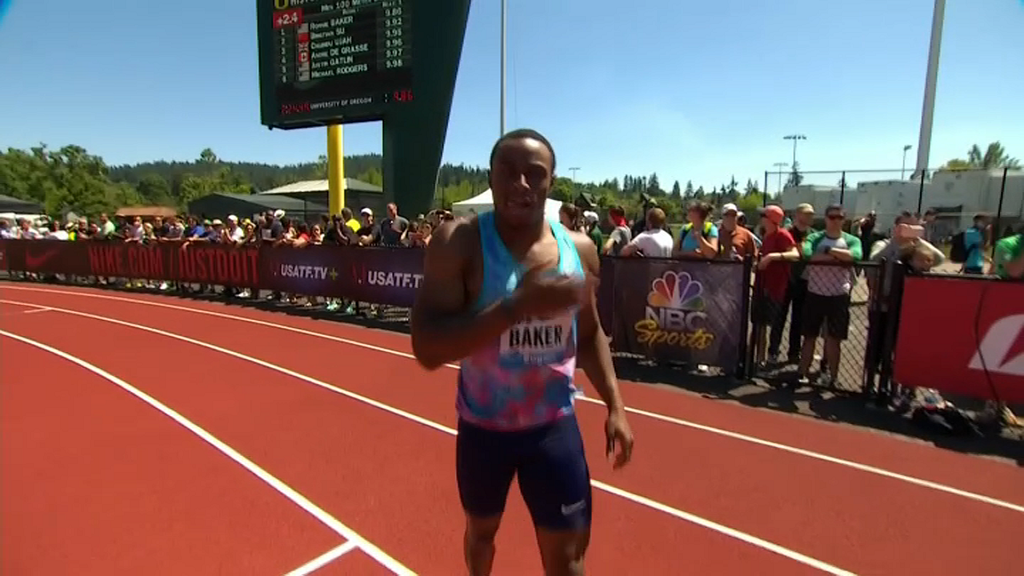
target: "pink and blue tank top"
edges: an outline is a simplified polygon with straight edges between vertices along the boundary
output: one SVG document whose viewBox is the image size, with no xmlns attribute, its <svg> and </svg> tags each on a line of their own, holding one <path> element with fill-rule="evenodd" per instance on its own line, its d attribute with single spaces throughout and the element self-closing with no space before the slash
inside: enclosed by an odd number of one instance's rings
<svg viewBox="0 0 1024 576">
<path fill-rule="evenodd" d="M 574 375 L 576 364 L 576 311 L 570 311 L 563 316 L 550 319 L 527 319 L 513 326 L 498 339 L 489 343 L 461 361 L 458 386 L 457 409 L 460 418 L 474 425 L 499 430 L 517 430 L 544 424 L 573 413 L 575 392 Z M 483 283 L 473 310 L 479 311 L 512 294 L 516 289 L 525 270 L 509 252 L 495 229 L 493 212 L 485 212 L 478 217 L 483 257 Z M 584 272 L 573 239 L 557 221 L 549 221 L 559 249 L 558 273 L 583 276 Z"/>
</svg>

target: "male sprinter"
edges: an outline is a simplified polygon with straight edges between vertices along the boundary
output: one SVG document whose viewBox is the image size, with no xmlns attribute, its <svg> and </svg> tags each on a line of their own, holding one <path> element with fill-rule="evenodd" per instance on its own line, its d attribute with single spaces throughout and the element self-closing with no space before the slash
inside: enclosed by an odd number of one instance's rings
<svg viewBox="0 0 1024 576">
<path fill-rule="evenodd" d="M 512 478 L 518 474 L 519 487 L 533 519 L 545 573 L 550 576 L 581 576 L 592 514 L 588 467 L 574 411 L 574 373 L 578 363 L 607 405 L 606 450 L 617 468 L 629 462 L 633 441 L 616 381 L 608 341 L 599 324 L 594 292 L 600 264 L 594 243 L 585 235 L 568 230 L 545 217 L 544 206 L 554 177 L 555 155 L 547 139 L 533 130 L 517 130 L 500 137 L 490 155 L 490 180 L 495 208 L 474 218 L 446 223 L 435 232 L 426 252 L 424 277 L 412 315 L 412 345 L 418 361 L 428 370 L 461 359 L 457 403 L 459 419 L 456 453 L 458 487 L 467 522 L 464 537 L 465 560 L 471 576 L 489 576 L 495 551 L 494 543 Z"/>
</svg>

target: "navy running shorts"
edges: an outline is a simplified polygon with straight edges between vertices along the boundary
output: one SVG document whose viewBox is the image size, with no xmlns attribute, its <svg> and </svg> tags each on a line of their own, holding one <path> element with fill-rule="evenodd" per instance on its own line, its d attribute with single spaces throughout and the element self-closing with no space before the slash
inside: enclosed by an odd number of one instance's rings
<svg viewBox="0 0 1024 576">
<path fill-rule="evenodd" d="M 494 517 L 503 513 L 511 481 L 517 475 L 521 493 L 535 525 L 546 529 L 576 531 L 588 528 L 592 517 L 592 499 L 589 472 L 578 424 L 574 415 L 567 415 L 547 424 L 523 430 L 510 431 L 490 430 L 459 420 L 456 453 L 457 478 L 462 506 L 469 515 L 480 517 Z"/>
</svg>

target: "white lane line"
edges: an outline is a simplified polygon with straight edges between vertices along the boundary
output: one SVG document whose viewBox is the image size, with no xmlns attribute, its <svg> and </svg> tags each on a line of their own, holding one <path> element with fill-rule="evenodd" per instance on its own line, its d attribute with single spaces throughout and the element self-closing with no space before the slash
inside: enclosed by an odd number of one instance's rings
<svg viewBox="0 0 1024 576">
<path fill-rule="evenodd" d="M 0 317 L 10 317 L 51 311 L 51 309 L 44 306 L 33 305 L 26 310 L 6 311 L 0 312 Z"/>
<path fill-rule="evenodd" d="M 299 567 L 287 573 L 285 576 L 305 576 L 314 572 L 319 569 L 336 560 L 345 554 L 357 548 L 357 546 L 353 541 L 349 541 L 336 547 L 313 559 Z"/>
<path fill-rule="evenodd" d="M 753 444 L 849 468 L 998 507 L 1024 514 L 1024 506 L 1007 501 L 932 481 L 845 459 L 756 437 L 637 408 L 627 407 L 627 412 L 664 422 L 718 435 Z M 246 317 L 140 299 L 129 298 L 75 291 L 9 286 L 3 285 L 2 289 L 58 294 L 124 302 L 204 315 L 248 323 L 332 341 L 409 359 L 416 360 L 412 354 L 330 335 Z M 604 406 L 602 401 L 587 397 L 577 397 L 577 401 Z M 445 364 L 448 368 L 459 369 L 457 364 Z"/>
<path fill-rule="evenodd" d="M 158 329 L 78 311 L 51 306 L 54 311 L 137 329 L 185 342 L 222 353 L 235 358 L 255 364 L 345 396 L 452 436 L 458 435 L 455 429 L 325 382 L 266 361 L 212 344 Z M 849 576 L 853 573 L 760 538 L 699 517 L 654 500 L 602 482 L 592 480 L 591 484 L 595 488 L 624 498 L 637 504 L 666 513 L 676 518 L 689 522 L 699 519 L 698 525 L 831 574 Z M 17 301 L 0 300 L 1 303 L 25 304 Z"/>
<path fill-rule="evenodd" d="M 279 493 L 314 517 L 353 545 L 357 546 L 394 573 L 404 576 L 416 574 L 388 555 L 300 493 L 253 462 L 233 448 L 171 408 L 121 379 L 86 361 L 46 344 L 6 331 L 0 330 L 0 335 L 25 343 L 55 355 L 79 366 L 101 377 L 123 389 L 173 420 L 180 425 L 247 470 Z M 64 309 L 52 309 L 56 311 L 67 313 Z"/>
</svg>

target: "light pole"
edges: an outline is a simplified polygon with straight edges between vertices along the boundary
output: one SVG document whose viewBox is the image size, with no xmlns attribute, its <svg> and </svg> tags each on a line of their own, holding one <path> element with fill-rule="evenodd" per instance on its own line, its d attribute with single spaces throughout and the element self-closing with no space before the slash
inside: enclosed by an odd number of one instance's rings
<svg viewBox="0 0 1024 576">
<path fill-rule="evenodd" d="M 782 189 L 782 169 L 788 167 L 790 164 L 783 162 L 777 162 L 772 165 L 777 168 L 778 178 L 778 190 L 781 195 Z"/>
<path fill-rule="evenodd" d="M 907 153 L 913 146 L 908 144 L 903 147 L 903 157 L 901 173 L 901 180 L 905 179 L 905 175 L 906 161 Z"/>
<path fill-rule="evenodd" d="M 923 181 L 929 160 L 930 144 L 933 122 L 940 52 L 944 18 L 945 0 L 934 0 L 934 6 L 924 95 L 922 107 L 922 114 L 915 172 L 912 177 L 920 177 Z"/>
<path fill-rule="evenodd" d="M 568 169 L 572 174 L 573 189 L 575 193 L 576 187 L 576 176 L 577 172 L 582 169 L 579 167 L 571 167 Z"/>
<path fill-rule="evenodd" d="M 792 166 L 795 167 L 797 166 L 796 154 L 797 150 L 797 145 L 798 141 L 807 139 L 806 135 L 800 134 L 793 134 L 784 136 L 784 140 L 792 140 L 793 144 L 793 151 Z"/>
<path fill-rule="evenodd" d="M 505 134 L 506 130 L 506 79 L 507 43 L 507 0 L 501 0 L 501 27 L 500 40 L 501 44 L 500 53 L 500 131 L 499 138 Z"/>
</svg>

